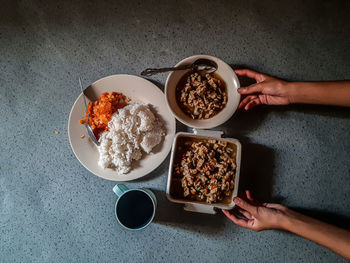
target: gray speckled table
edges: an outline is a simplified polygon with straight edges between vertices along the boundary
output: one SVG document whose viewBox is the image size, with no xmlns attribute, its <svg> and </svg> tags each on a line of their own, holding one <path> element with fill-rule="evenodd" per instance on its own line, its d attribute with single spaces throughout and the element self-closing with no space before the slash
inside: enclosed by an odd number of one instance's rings
<svg viewBox="0 0 350 263">
<path fill-rule="evenodd" d="M 156 170 L 142 179 L 126 184 L 132 187 L 149 187 L 155 191 L 159 202 L 155 223 L 143 231 L 131 232 L 123 230 L 115 220 L 113 210 L 116 197 L 111 190 L 115 183 L 91 175 L 75 158 L 68 141 L 67 125 L 70 109 L 79 93 L 77 78 L 82 75 L 88 84 L 104 76 L 119 73 L 138 74 L 145 68 L 173 65 L 184 57 L 201 53 L 218 56 L 235 67 L 248 67 L 291 80 L 330 80 L 350 78 L 350 36 L 349 1 L 326 3 L 322 1 L 212 1 L 103 1 L 5 1 L 0 7 L 0 154 L 0 262 L 262 262 L 344 262 L 341 258 L 324 248 L 291 234 L 277 231 L 254 232 L 237 227 L 221 215 L 213 216 L 183 212 L 180 206 L 169 203 L 164 195 L 169 158 Z M 228 136 L 240 139 L 243 145 L 242 186 L 252 189 L 256 197 L 264 201 L 277 201 L 338 225 L 349 227 L 350 203 L 350 110 L 332 107 L 304 106 L 292 106 L 283 108 L 262 108 L 247 112 L 238 112 L 231 120 L 221 127 Z M 160 83 L 164 83 L 166 74 L 153 78 Z M 179 130 L 187 130 L 184 126 L 178 125 Z"/>
</svg>

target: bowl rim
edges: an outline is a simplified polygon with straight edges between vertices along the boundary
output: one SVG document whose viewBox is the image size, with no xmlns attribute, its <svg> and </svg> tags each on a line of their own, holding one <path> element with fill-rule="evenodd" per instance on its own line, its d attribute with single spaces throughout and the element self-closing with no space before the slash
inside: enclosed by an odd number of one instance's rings
<svg viewBox="0 0 350 263">
<path fill-rule="evenodd" d="M 170 105 L 169 101 L 168 100 L 168 91 L 169 83 L 170 79 L 174 73 L 174 71 L 173 71 L 169 73 L 165 83 L 164 93 L 165 95 L 166 104 L 171 112 L 177 120 L 186 125 L 192 128 L 201 129 L 209 129 L 217 127 L 221 125 L 230 119 L 236 111 L 238 107 L 232 107 L 232 109 L 230 113 L 225 117 L 213 124 L 208 124 L 196 125 L 185 120 L 180 117 L 173 109 Z M 215 61 L 215 60 L 225 65 L 229 68 L 230 74 L 231 72 L 233 78 L 237 84 L 237 89 L 240 88 L 240 83 L 238 77 L 234 71 L 231 66 L 221 59 L 210 55 L 200 54 L 196 55 L 194 55 L 183 59 L 176 64 L 175 67 L 179 66 L 186 61 L 189 60 L 197 59 L 202 58 L 210 59 Z M 213 117 L 204 121 L 214 119 L 218 116 L 217 115 Z M 239 99 L 240 101 L 240 95 L 238 92 Z"/>
</svg>

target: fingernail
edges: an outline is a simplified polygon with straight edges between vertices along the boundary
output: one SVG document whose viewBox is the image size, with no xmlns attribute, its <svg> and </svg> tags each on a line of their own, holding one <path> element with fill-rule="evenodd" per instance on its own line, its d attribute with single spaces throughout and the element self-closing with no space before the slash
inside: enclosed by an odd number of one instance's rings
<svg viewBox="0 0 350 263">
<path fill-rule="evenodd" d="M 240 199 L 237 197 L 236 197 L 232 200 L 236 203 L 234 204 L 239 204 L 240 203 Z"/>
<path fill-rule="evenodd" d="M 244 92 L 245 90 L 245 88 L 240 88 L 239 87 L 238 92 Z"/>
</svg>

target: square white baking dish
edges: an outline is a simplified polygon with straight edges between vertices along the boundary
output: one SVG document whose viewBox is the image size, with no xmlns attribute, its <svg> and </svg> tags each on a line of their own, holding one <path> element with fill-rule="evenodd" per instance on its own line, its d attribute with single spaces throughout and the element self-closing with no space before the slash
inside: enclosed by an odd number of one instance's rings
<svg viewBox="0 0 350 263">
<path fill-rule="evenodd" d="M 237 196 L 239 184 L 240 171 L 241 159 L 241 146 L 240 142 L 236 139 L 230 138 L 221 138 L 223 132 L 219 131 L 203 130 L 199 130 L 193 129 L 194 133 L 190 133 L 180 132 L 175 135 L 174 141 L 172 147 L 169 169 L 166 192 L 167 197 L 171 202 L 180 203 L 184 204 L 184 210 L 189 211 L 202 213 L 215 214 L 216 210 L 215 208 L 231 210 L 235 205 L 233 201 L 233 197 Z M 235 184 L 234 188 L 230 197 L 231 203 L 226 203 L 220 202 L 209 204 L 204 201 L 186 200 L 183 198 L 179 198 L 171 194 L 171 189 L 172 183 L 174 159 L 175 159 L 179 138 L 183 137 L 201 139 L 206 140 L 211 139 L 215 139 L 228 142 L 235 145 L 236 151 L 236 165 L 235 180 Z"/>
</svg>

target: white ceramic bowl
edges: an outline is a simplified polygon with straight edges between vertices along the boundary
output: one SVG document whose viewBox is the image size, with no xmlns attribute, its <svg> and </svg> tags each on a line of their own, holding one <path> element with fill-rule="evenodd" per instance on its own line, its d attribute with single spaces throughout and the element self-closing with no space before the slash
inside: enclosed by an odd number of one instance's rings
<svg viewBox="0 0 350 263">
<path fill-rule="evenodd" d="M 197 130 L 195 134 L 180 132 L 176 134 L 174 140 L 172 148 L 168 176 L 167 186 L 166 193 L 167 197 L 171 202 L 180 203 L 184 204 L 184 210 L 189 211 L 203 213 L 215 214 L 216 212 L 215 208 L 230 210 L 236 205 L 233 201 L 233 198 L 237 196 L 238 192 L 240 174 L 241 154 L 241 146 L 240 142 L 236 139 L 230 138 L 221 138 L 222 132 L 217 131 Z M 205 202 L 195 201 L 177 197 L 172 194 L 173 174 L 175 158 L 177 154 L 178 149 L 182 146 L 179 142 L 179 138 L 187 138 L 189 139 L 194 138 L 198 140 L 205 140 L 214 139 L 226 142 L 234 146 L 236 153 L 236 158 L 235 162 L 237 166 L 235 173 L 235 185 L 229 200 L 231 201 L 228 203 L 219 202 L 210 204 Z"/>
<path fill-rule="evenodd" d="M 240 84 L 237 76 L 231 67 L 226 63 L 220 59 L 212 56 L 204 55 L 196 55 L 186 58 L 179 62 L 176 66 L 186 65 L 192 63 L 198 59 L 202 58 L 209 59 L 216 62 L 218 66 L 216 73 L 225 81 L 228 97 L 227 103 L 225 107 L 217 114 L 213 117 L 205 120 L 195 120 L 190 117 L 183 112 L 177 103 L 175 94 L 176 86 L 183 75 L 189 71 L 174 71 L 170 73 L 166 81 L 165 88 L 165 95 L 167 104 L 170 110 L 178 120 L 184 124 L 193 128 L 206 129 L 216 127 L 222 124 L 231 118 L 238 106 L 240 101 L 240 95 L 237 90 L 240 86 Z"/>
</svg>

